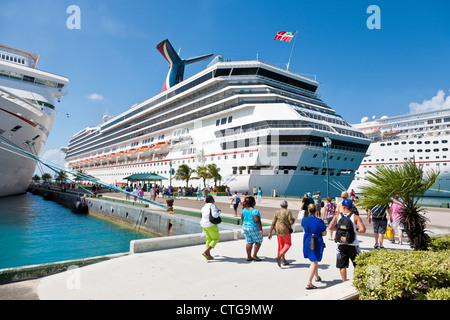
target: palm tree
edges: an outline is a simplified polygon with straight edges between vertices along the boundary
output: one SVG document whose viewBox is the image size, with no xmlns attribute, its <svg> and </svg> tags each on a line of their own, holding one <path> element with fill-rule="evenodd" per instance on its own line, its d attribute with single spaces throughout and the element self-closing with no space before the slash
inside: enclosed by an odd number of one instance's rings
<svg viewBox="0 0 450 320">
<path fill-rule="evenodd" d="M 197 175 L 198 178 L 203 180 L 204 186 L 206 189 L 206 180 L 212 178 L 212 176 L 211 176 L 207 166 L 198 166 L 196 170 L 195 171 Z"/>
<path fill-rule="evenodd" d="M 32 179 L 35 183 L 41 180 L 41 179 L 36 173 L 32 178 Z"/>
<path fill-rule="evenodd" d="M 214 183 L 216 187 L 217 185 L 217 181 L 222 179 L 222 177 L 219 172 L 219 170 L 216 165 L 217 164 L 209 164 L 207 167 L 208 173 L 209 171 L 210 178 L 214 179 Z"/>
<path fill-rule="evenodd" d="M 50 181 L 52 178 L 51 174 L 47 173 L 44 173 L 41 178 L 42 178 L 43 181 L 46 182 Z"/>
<path fill-rule="evenodd" d="M 369 183 L 361 187 L 362 193 L 362 201 L 360 202 L 363 207 L 372 207 L 376 205 L 386 205 L 390 204 L 392 197 L 398 194 L 400 200 L 405 206 L 402 213 L 404 227 L 410 241 L 410 246 L 415 250 L 427 250 L 430 238 L 425 229 L 428 219 L 424 217 L 425 210 L 418 205 L 418 201 L 422 198 L 426 191 L 435 185 L 439 172 L 433 170 L 429 170 L 425 173 L 422 166 L 416 164 L 414 160 L 408 160 L 398 167 L 378 166 L 374 172 L 369 172 L 366 179 Z"/>
<path fill-rule="evenodd" d="M 185 164 L 183 164 L 179 166 L 175 175 L 175 179 L 180 180 L 186 180 L 186 187 L 188 187 L 190 178 L 191 179 L 195 179 L 197 178 L 192 176 L 196 171 Z"/>
</svg>

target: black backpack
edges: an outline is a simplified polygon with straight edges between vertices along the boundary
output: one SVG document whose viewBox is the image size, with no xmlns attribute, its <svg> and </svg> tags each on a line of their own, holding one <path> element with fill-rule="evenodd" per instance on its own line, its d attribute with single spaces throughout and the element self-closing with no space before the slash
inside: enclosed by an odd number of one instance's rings
<svg viewBox="0 0 450 320">
<path fill-rule="evenodd" d="M 341 217 L 338 222 L 337 225 L 337 229 L 335 238 L 335 242 L 342 244 L 351 244 L 355 239 L 355 233 L 352 221 L 351 220 L 352 213 L 347 216 L 343 215 L 343 213 L 340 213 Z"/>
</svg>

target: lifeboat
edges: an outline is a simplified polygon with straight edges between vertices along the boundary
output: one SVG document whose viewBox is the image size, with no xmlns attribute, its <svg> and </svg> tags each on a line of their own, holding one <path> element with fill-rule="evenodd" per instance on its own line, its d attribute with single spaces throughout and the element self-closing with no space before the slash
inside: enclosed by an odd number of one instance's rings
<svg viewBox="0 0 450 320">
<path fill-rule="evenodd" d="M 376 129 L 372 130 L 362 131 L 364 132 L 362 133 L 368 137 L 373 137 L 380 136 L 381 134 L 380 130 L 379 129 Z"/>
<path fill-rule="evenodd" d="M 385 131 L 384 136 L 387 137 L 394 137 L 401 133 L 401 131 L 397 131 L 395 132 L 391 130 L 392 131 L 386 132 Z"/>
</svg>

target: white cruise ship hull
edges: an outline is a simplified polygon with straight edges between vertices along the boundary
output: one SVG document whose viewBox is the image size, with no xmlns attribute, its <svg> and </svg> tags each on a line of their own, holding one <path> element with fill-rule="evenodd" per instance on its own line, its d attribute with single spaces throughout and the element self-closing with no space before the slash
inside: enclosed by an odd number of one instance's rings
<svg viewBox="0 0 450 320">
<path fill-rule="evenodd" d="M 39 157 L 45 144 L 46 137 L 45 133 L 41 130 L 41 126 L 48 130 L 52 127 L 54 118 L 37 109 L 36 112 L 30 112 L 31 106 L 27 109 L 10 100 L 0 97 L 0 129 L 4 131 L 2 135 L 2 142 L 0 152 L 0 197 L 5 196 L 14 195 L 26 192 L 36 167 L 37 162 L 28 158 L 30 157 L 13 146 L 16 146 Z M 14 131 L 11 130 L 21 127 Z M 32 121 L 35 119 L 36 123 Z"/>
<path fill-rule="evenodd" d="M 0 45 L 0 197 L 14 195 L 26 192 L 38 162 L 34 160 L 40 156 L 55 119 L 54 99 L 64 97 L 62 90 L 68 82 L 66 78 L 36 69 L 39 59 L 39 55 L 4 45 Z"/>
<path fill-rule="evenodd" d="M 368 150 L 368 155 L 362 162 L 356 173 L 355 179 L 351 184 L 349 190 L 353 189 L 357 193 L 361 193 L 361 186 L 369 183 L 364 179 L 370 171 L 375 171 L 378 166 L 398 166 L 408 159 L 412 159 L 425 170 L 425 176 L 429 170 L 433 170 L 439 172 L 436 184 L 424 194 L 428 197 L 439 197 L 450 198 L 450 109 L 433 111 L 381 119 L 354 125 L 354 127 L 364 132 L 376 132 L 373 137 L 373 141 Z"/>
</svg>

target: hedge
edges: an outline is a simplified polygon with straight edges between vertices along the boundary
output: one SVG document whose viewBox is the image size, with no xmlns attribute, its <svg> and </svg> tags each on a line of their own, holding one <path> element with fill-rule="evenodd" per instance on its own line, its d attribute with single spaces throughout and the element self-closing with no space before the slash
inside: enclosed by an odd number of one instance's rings
<svg viewBox="0 0 450 320">
<path fill-rule="evenodd" d="M 446 300 L 450 299 L 450 236 L 432 238 L 429 251 L 399 251 L 377 250 L 361 253 L 356 260 L 357 266 L 354 272 L 354 280 L 353 285 L 358 291 L 360 300 L 396 300 L 400 299 L 413 300 Z"/>
</svg>

